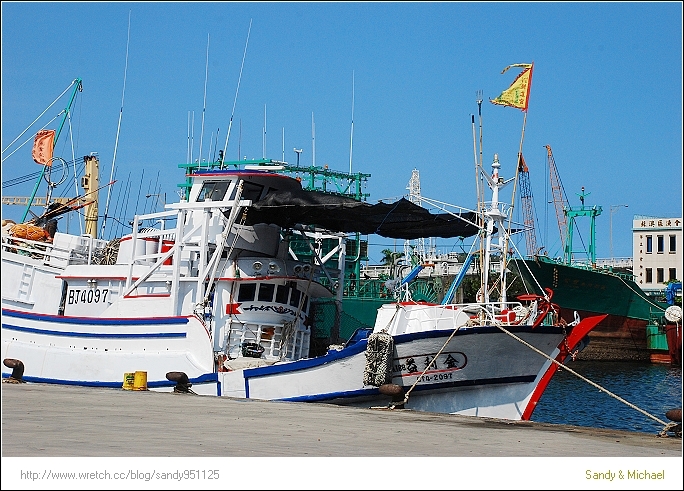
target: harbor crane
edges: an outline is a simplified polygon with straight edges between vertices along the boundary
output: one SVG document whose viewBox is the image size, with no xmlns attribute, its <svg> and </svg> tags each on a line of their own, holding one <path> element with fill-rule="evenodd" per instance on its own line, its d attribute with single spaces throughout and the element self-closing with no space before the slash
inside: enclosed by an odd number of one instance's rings
<svg viewBox="0 0 684 491">
<path fill-rule="evenodd" d="M 566 210 L 569 206 L 564 192 L 559 174 L 553 157 L 552 150 L 550 145 L 545 145 L 547 152 L 547 160 L 549 171 L 553 200 L 556 213 L 560 236 L 561 244 L 561 248 L 565 251 L 566 244 L 567 222 Z"/>
<path fill-rule="evenodd" d="M 523 215 L 527 255 L 532 256 L 538 252 L 535 224 L 535 218 L 532 192 L 530 183 L 529 170 L 526 164 L 522 153 L 519 153 L 518 165 L 521 193 L 521 204 Z"/>
</svg>

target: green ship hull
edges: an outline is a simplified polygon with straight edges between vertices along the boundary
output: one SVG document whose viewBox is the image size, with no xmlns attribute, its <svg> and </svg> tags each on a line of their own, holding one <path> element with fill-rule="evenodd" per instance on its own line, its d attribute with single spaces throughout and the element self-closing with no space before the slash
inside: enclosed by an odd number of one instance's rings
<svg viewBox="0 0 684 491">
<path fill-rule="evenodd" d="M 527 289 L 532 292 L 542 293 L 538 286 L 551 288 L 553 292 L 552 301 L 563 308 L 596 313 L 603 313 L 645 321 L 650 321 L 652 308 L 664 312 L 663 306 L 649 298 L 633 280 L 626 275 L 608 270 L 584 268 L 580 266 L 570 266 L 558 263 L 543 257 L 533 259 L 515 259 L 510 262 L 510 269 L 522 278 Z M 538 280 L 539 286 L 531 276 L 530 272 Z"/>
<path fill-rule="evenodd" d="M 571 266 L 559 263 L 544 257 L 537 257 L 533 259 L 513 259 L 509 265 L 509 269 L 521 278 L 528 292 L 542 293 L 540 288 L 550 288 L 553 292 L 552 302 L 560 307 L 562 317 L 569 322 L 573 320 L 575 311 L 582 317 L 603 313 L 610 314 L 590 334 L 590 346 L 580 354 L 580 358 L 598 360 L 626 360 L 649 361 L 654 350 L 653 343 L 648 343 L 647 326 L 654 327 L 652 319 L 662 316 L 667 305 L 653 300 L 634 282 L 630 275 L 605 269 L 591 269 L 580 266 Z"/>
</svg>

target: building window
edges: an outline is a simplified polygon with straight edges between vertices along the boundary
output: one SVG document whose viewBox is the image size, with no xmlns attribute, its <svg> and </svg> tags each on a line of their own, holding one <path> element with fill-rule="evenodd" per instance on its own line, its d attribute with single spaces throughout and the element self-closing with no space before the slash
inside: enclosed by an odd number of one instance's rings
<svg viewBox="0 0 684 491">
<path fill-rule="evenodd" d="M 648 283 L 652 283 L 653 281 L 652 268 L 646 268 L 646 275 L 645 282 Z"/>
<path fill-rule="evenodd" d="M 676 251 L 676 236 L 674 235 L 670 235 L 669 238 L 669 252 L 671 253 L 675 253 Z"/>
<path fill-rule="evenodd" d="M 676 268 L 669 268 L 669 281 L 676 280 L 677 278 L 677 273 Z"/>
<path fill-rule="evenodd" d="M 651 235 L 647 235 L 646 238 L 646 253 L 652 253 L 652 237 Z"/>
<path fill-rule="evenodd" d="M 664 251 L 664 236 L 662 235 L 658 235 L 657 238 L 657 253 L 662 254 Z"/>
<path fill-rule="evenodd" d="M 656 271 L 656 282 L 659 283 L 663 283 L 664 281 L 664 268 L 657 268 Z"/>
</svg>

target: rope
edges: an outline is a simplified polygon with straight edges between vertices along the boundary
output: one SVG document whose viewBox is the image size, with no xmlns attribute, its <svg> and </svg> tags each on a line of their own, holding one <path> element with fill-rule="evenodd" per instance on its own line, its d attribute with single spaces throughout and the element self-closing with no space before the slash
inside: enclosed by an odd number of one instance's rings
<svg viewBox="0 0 684 491">
<path fill-rule="evenodd" d="M 555 364 L 562 369 L 564 369 L 581 379 L 603 392 L 650 418 L 665 426 L 669 426 L 664 421 L 638 407 L 590 380 L 552 358 L 528 343 L 519 337 L 510 332 L 497 322 L 494 325 L 507 334 Z"/>
<path fill-rule="evenodd" d="M 500 322 L 496 321 L 493 324 L 502 331 L 542 356 L 558 366 L 562 369 L 564 369 L 593 386 L 603 392 L 659 423 L 663 425 L 664 429 L 660 432 L 659 436 L 662 436 L 673 428 L 673 423 L 669 424 L 620 397 L 583 376 L 547 355 L 538 349 L 512 333 L 503 327 Z M 407 403 L 410 394 L 422 377 L 429 369 L 459 329 L 462 326 L 458 326 L 452 333 L 434 358 L 430 362 L 406 393 L 403 401 L 399 403 L 390 404 L 389 409 L 393 409 L 398 405 L 403 405 Z"/>
<path fill-rule="evenodd" d="M 639 292 L 635 291 L 629 284 L 627 284 L 623 278 L 617 275 L 614 276 L 616 276 L 623 282 L 628 289 L 629 289 L 640 298 L 645 301 L 653 307 L 654 307 L 659 310 L 664 312 L 664 309 L 659 305 L 655 303 L 647 296 L 646 297 L 642 296 Z"/>
<path fill-rule="evenodd" d="M 313 256 L 312 259 L 312 265 L 306 289 L 300 299 L 298 304 L 298 308 L 293 321 L 285 322 L 283 326 L 279 348 L 280 352 L 280 359 L 283 359 L 287 352 L 287 344 L 294 333 L 294 328 L 303 308 L 304 300 L 308 294 L 314 275 L 314 271 Z M 295 348 L 293 345 L 293 353 Z M 285 346 L 286 350 L 282 350 Z"/>
<path fill-rule="evenodd" d="M 41 118 L 61 97 L 73 86 L 77 79 L 75 79 L 40 115 L 25 129 L 2 151 L 2 153 L 6 152 L 13 144 Z M 58 117 L 63 112 L 60 112 L 52 121 Z M 8 155 L 3 161 L 10 156 Z"/>
<path fill-rule="evenodd" d="M 389 407 L 390 410 L 394 409 L 397 405 L 402 406 L 408 402 L 409 396 L 418 383 L 436 360 L 453 337 L 460 328 L 462 326 L 458 326 L 451 334 L 440 350 L 438 352 L 432 359 L 414 383 L 406 393 L 403 401 L 398 403 L 391 404 Z"/>
<path fill-rule="evenodd" d="M 676 436 L 681 438 L 682 434 L 682 428 L 681 423 L 671 422 L 673 423 L 668 423 L 658 435 L 660 437 L 668 437 L 667 433 L 670 431 L 674 432 Z"/>
</svg>

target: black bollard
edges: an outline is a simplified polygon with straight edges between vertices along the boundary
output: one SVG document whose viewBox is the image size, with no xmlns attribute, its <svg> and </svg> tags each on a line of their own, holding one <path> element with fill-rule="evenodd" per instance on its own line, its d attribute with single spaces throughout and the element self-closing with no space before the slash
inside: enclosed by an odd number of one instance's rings
<svg viewBox="0 0 684 491">
<path fill-rule="evenodd" d="M 183 372 L 168 372 L 166 375 L 167 380 L 175 382 L 174 391 L 176 393 L 195 393 L 189 388 L 193 385 L 189 381 L 188 375 Z"/>
<path fill-rule="evenodd" d="M 17 359 L 7 358 L 3 360 L 3 364 L 7 367 L 13 369 L 12 373 L 9 378 L 4 381 L 11 383 L 24 383 L 23 379 L 24 367 L 23 362 Z"/>
</svg>

